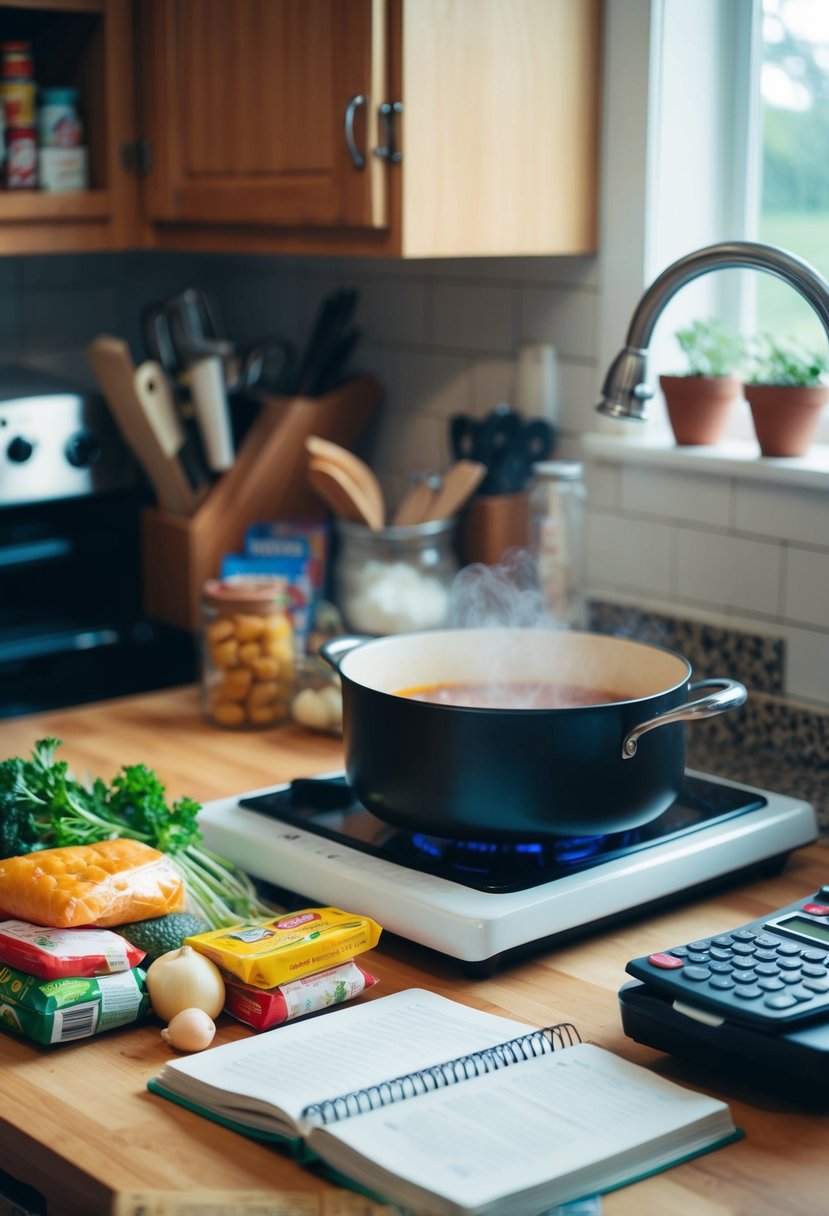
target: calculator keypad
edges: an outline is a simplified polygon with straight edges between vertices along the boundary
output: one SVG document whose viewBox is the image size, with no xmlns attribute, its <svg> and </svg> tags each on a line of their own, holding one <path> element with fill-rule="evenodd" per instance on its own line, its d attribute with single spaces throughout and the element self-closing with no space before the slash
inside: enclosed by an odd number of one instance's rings
<svg viewBox="0 0 829 1216">
<path fill-rule="evenodd" d="M 797 941 L 765 931 L 761 923 L 670 948 L 630 963 L 627 969 L 631 974 L 668 992 L 675 998 L 712 1006 L 725 1015 L 750 1012 L 751 1022 L 790 1020 L 829 1007 L 829 946 Z M 818 908 L 817 904 L 798 905 L 798 909 Z M 824 910 L 829 921 L 828 903 Z"/>
</svg>

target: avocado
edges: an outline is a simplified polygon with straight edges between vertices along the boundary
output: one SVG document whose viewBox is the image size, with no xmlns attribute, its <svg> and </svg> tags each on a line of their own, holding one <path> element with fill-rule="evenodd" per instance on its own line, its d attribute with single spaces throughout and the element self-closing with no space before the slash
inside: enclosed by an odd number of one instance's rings
<svg viewBox="0 0 829 1216">
<path fill-rule="evenodd" d="M 204 919 L 189 913 L 181 912 L 119 926 L 116 931 L 139 949 L 145 951 L 147 962 L 151 962 L 167 952 L 178 949 L 182 946 L 185 938 L 209 931 L 210 926 Z"/>
</svg>

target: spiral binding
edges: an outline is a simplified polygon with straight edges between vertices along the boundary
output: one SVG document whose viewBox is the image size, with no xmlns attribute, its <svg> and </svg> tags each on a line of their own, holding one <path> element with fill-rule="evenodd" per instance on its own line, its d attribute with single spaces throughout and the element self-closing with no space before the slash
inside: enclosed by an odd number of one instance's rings
<svg viewBox="0 0 829 1216">
<path fill-rule="evenodd" d="M 302 1113 L 302 1119 L 320 1125 L 332 1123 L 360 1113 L 386 1106 L 434 1090 L 446 1087 L 475 1076 L 497 1071 L 520 1061 L 547 1054 L 581 1042 L 581 1038 L 575 1026 L 569 1023 L 561 1023 L 550 1027 L 542 1028 L 484 1050 L 466 1055 L 373 1085 L 306 1106 Z"/>
</svg>

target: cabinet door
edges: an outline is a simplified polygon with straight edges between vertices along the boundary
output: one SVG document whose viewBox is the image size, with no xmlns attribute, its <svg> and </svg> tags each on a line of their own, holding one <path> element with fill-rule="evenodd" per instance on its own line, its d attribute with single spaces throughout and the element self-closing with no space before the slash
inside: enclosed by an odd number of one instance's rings
<svg viewBox="0 0 829 1216">
<path fill-rule="evenodd" d="M 377 145 L 376 114 L 385 90 L 385 0 L 144 0 L 142 26 L 144 130 L 151 143 L 152 168 L 144 184 L 145 214 L 151 222 L 309 227 L 381 227 L 387 222 L 383 164 L 367 150 Z M 363 154 L 363 165 L 357 166 L 346 141 L 346 114 L 350 99 L 361 96 L 366 100 L 354 110 L 354 141 Z"/>
</svg>

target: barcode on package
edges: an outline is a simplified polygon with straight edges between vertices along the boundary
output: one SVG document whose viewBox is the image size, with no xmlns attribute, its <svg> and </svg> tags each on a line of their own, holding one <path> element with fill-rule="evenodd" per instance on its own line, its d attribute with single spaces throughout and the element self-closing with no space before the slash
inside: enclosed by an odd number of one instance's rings
<svg viewBox="0 0 829 1216">
<path fill-rule="evenodd" d="M 98 1008 L 98 1002 L 90 1002 L 72 1007 L 65 1010 L 55 1011 L 51 1041 L 56 1044 L 94 1035 L 97 1026 Z"/>
</svg>

